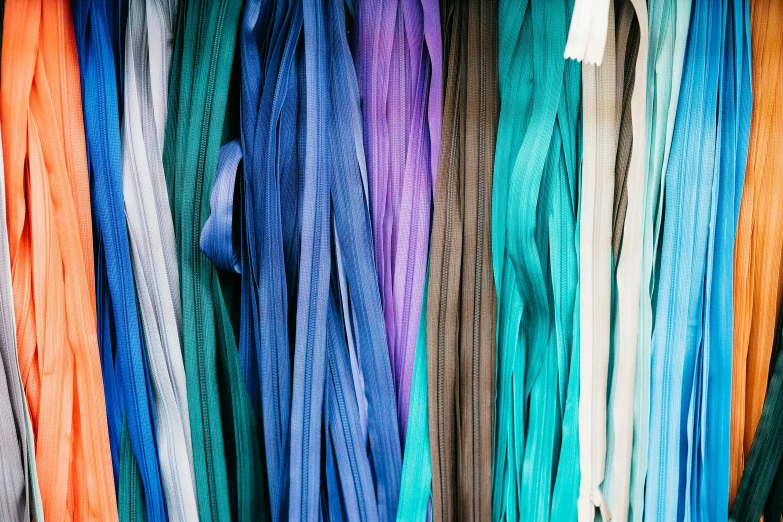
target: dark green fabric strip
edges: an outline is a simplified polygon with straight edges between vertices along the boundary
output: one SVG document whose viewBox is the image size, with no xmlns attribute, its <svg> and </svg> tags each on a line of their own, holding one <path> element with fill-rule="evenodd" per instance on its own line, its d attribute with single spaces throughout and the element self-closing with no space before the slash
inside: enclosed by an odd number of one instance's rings
<svg viewBox="0 0 783 522">
<path fill-rule="evenodd" d="M 237 27 L 242 5 L 241 0 L 195 0 L 182 3 L 178 15 L 169 87 L 169 102 L 164 151 L 164 162 L 181 272 L 180 288 L 183 308 L 183 347 L 199 517 L 202 522 L 213 521 L 246 520 L 262 515 L 263 498 L 260 492 L 262 476 L 258 430 L 240 372 L 236 341 L 216 268 L 200 250 L 199 241 L 201 230 L 209 214 L 209 199 L 215 179 L 220 145 L 223 139 Z"/>
</svg>

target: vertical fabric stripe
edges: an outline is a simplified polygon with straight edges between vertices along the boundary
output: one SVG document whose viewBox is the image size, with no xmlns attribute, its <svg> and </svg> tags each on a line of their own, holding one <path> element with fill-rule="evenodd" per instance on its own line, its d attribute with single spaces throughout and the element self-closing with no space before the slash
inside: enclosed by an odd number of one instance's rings
<svg viewBox="0 0 783 522">
<path fill-rule="evenodd" d="M 595 509 L 599 508 L 603 521 L 609 520 L 611 515 L 600 488 L 603 481 L 606 452 L 606 405 L 610 340 L 611 280 L 612 267 L 611 230 L 619 119 L 616 109 L 616 74 L 615 11 L 614 2 L 610 1 L 604 60 L 600 66 L 582 64 L 583 152 L 579 213 L 580 228 L 579 243 L 579 290 L 580 294 L 579 323 L 580 392 L 579 415 L 580 479 L 578 517 L 579 522 L 592 522 L 595 518 Z"/>
<path fill-rule="evenodd" d="M 150 3 L 140 0 L 129 0 L 124 60 L 125 69 L 122 129 L 123 189 L 134 277 L 147 362 L 154 401 L 155 430 L 160 471 L 168 518 L 173 521 L 198 520 L 185 375 L 182 353 L 182 317 L 179 287 L 179 274 L 173 224 L 164 177 L 162 157 L 167 99 L 168 73 L 171 59 L 176 2 Z"/>
<path fill-rule="evenodd" d="M 246 519 L 262 512 L 260 447 L 255 420 L 242 378 L 235 337 L 221 281 L 213 264 L 200 250 L 200 233 L 209 212 L 209 200 L 215 178 L 224 126 L 236 32 L 242 3 L 234 0 L 184 2 L 178 10 L 171 64 L 163 160 L 173 219 L 180 273 L 180 291 L 183 319 L 183 349 L 198 509 L 200 521 L 227 521 L 233 518 Z"/>
<path fill-rule="evenodd" d="M 364 142 L 366 151 L 375 258 L 382 298 L 387 337 L 395 384 L 400 440 L 405 441 L 422 292 L 427 262 L 433 187 L 436 176 L 441 133 L 442 49 L 438 3 L 431 0 L 406 0 L 390 1 L 364 0 L 357 3 L 356 36 L 356 66 L 363 106 Z"/>
<path fill-rule="evenodd" d="M 37 461 L 45 517 L 49 520 L 117 520 L 106 415 L 98 353 L 88 179 L 76 47 L 69 6 L 63 1 L 42 2 L 12 1 L 6 3 L 3 39 L 2 80 L 0 84 L 0 118 L 2 122 L 9 237 L 20 368 L 30 410 L 37 449 Z"/>
<path fill-rule="evenodd" d="M 782 158 L 780 122 L 783 114 L 781 83 L 783 79 L 783 50 L 779 32 L 783 9 L 779 2 L 752 1 L 750 19 L 754 65 L 752 69 L 754 93 L 748 162 L 740 211 L 734 262 L 734 356 L 732 370 L 730 484 L 730 498 L 733 502 L 762 412 L 767 389 L 774 334 L 783 284 L 781 260 L 783 245 L 783 209 L 777 196 L 783 192 L 783 176 L 779 175 Z"/>
<path fill-rule="evenodd" d="M 634 389 L 637 377 L 638 345 L 640 302 L 644 202 L 645 190 L 647 65 L 648 39 L 646 2 L 624 0 L 618 3 L 618 60 L 623 66 L 623 74 L 617 77 L 618 91 L 623 92 L 617 99 L 618 107 L 622 107 L 619 123 L 618 149 L 615 170 L 613 253 L 615 268 L 616 292 L 614 300 L 609 392 L 607 411 L 607 458 L 603 491 L 612 513 L 612 519 L 621 522 L 629 520 L 632 464 L 632 451 L 637 442 L 633 432 L 639 428 L 634 418 Z"/>
<path fill-rule="evenodd" d="M 501 107 L 493 190 L 492 243 L 494 272 L 498 297 L 498 345 L 495 453 L 493 472 L 493 519 L 576 520 L 579 482 L 578 406 L 579 402 L 579 360 L 578 213 L 581 146 L 581 68 L 578 63 L 564 60 L 563 53 L 573 2 L 501 1 L 499 12 L 499 71 Z"/>
<path fill-rule="evenodd" d="M 437 520 L 487 520 L 491 515 L 491 473 L 495 353 L 496 298 L 491 269 L 491 244 L 492 180 L 498 112 L 497 53 L 496 47 L 497 9 L 495 2 L 452 1 L 442 4 L 441 15 L 444 25 L 444 79 L 445 87 L 443 129 L 439 173 L 436 185 L 427 317 L 429 425 L 432 466 L 433 518 Z"/>
<path fill-rule="evenodd" d="M 647 102 L 646 135 L 647 151 L 645 157 L 646 169 L 644 195 L 642 250 L 642 271 L 636 380 L 634 395 L 634 441 L 632 454 L 630 519 L 636 522 L 643 520 L 645 491 L 648 463 L 652 377 L 651 340 L 655 317 L 660 261 L 661 227 L 664 212 L 663 201 L 665 177 L 670 154 L 674 123 L 679 101 L 684 56 L 690 20 L 691 0 L 679 0 L 675 3 L 657 0 L 649 0 L 649 54 L 647 60 Z"/>
<path fill-rule="evenodd" d="M 122 163 L 120 141 L 120 113 L 117 70 L 114 58 L 122 52 L 115 34 L 118 23 L 109 17 L 105 3 L 76 0 L 72 6 L 81 73 L 85 132 L 88 146 L 96 267 L 96 285 L 99 323 L 98 334 L 102 363 L 111 442 L 115 461 L 115 478 L 120 475 L 119 466 L 129 466 L 141 480 L 130 482 L 119 480 L 119 489 L 131 487 L 130 498 L 144 497 L 148 521 L 166 521 L 166 516 L 152 420 L 153 407 L 146 360 L 141 340 L 141 330 L 132 270 L 123 196 Z M 125 461 L 120 459 L 120 437 L 124 437 L 127 430 L 132 450 Z M 120 505 L 120 516 L 124 519 L 125 506 Z"/>
</svg>

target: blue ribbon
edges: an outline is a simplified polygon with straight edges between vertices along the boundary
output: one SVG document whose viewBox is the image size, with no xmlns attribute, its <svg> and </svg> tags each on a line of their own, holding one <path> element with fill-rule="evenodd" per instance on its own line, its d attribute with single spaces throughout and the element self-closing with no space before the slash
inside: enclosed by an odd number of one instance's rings
<svg viewBox="0 0 783 522">
<path fill-rule="evenodd" d="M 95 242 L 98 332 L 115 477 L 115 482 L 121 489 L 120 466 L 137 466 L 144 492 L 147 520 L 164 522 L 166 516 L 155 442 L 152 398 L 142 338 L 133 277 L 123 195 L 118 86 L 121 82 L 120 64 L 124 3 L 112 4 L 110 10 L 106 2 L 76 0 L 73 4 L 73 15 L 80 66 L 84 118 L 88 157 Z M 120 456 L 123 429 L 127 429 L 134 459 L 125 462 Z"/>
</svg>

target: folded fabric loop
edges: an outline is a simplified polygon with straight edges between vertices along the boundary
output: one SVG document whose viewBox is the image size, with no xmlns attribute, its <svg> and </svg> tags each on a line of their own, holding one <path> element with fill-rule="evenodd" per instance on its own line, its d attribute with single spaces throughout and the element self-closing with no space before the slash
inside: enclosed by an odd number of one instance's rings
<svg viewBox="0 0 783 522">
<path fill-rule="evenodd" d="M 609 12 L 609 0 L 577 0 L 575 3 L 564 54 L 565 58 L 572 59 L 589 64 L 601 66 L 607 38 L 609 17 L 615 15 Z"/>
<path fill-rule="evenodd" d="M 220 148 L 216 178 L 210 199 L 210 206 L 211 212 L 205 223 L 200 236 L 200 247 L 203 253 L 221 270 L 241 273 L 241 259 L 239 231 L 239 221 L 234 222 L 240 218 L 235 208 L 235 202 L 239 203 L 236 193 L 236 186 L 237 172 L 243 156 L 240 141 L 236 139 L 227 143 Z"/>
<path fill-rule="evenodd" d="M 592 505 L 600 510 L 601 515 L 603 522 L 607 522 L 612 519 L 612 515 L 604 496 L 599 488 L 594 488 L 590 493 L 589 499 Z"/>
</svg>

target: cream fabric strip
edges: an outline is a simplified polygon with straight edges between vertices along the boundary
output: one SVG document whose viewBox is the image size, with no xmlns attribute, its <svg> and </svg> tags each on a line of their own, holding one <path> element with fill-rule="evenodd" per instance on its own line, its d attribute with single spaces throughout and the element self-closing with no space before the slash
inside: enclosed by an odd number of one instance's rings
<svg viewBox="0 0 783 522">
<path fill-rule="evenodd" d="M 611 477 L 607 476 L 607 482 L 611 483 L 611 491 L 606 491 L 615 521 L 624 522 L 629 518 L 629 498 L 634 426 L 634 394 L 636 375 L 640 304 L 643 222 L 647 141 L 646 134 L 646 121 L 648 26 L 646 0 L 630 0 L 639 23 L 640 35 L 638 54 L 636 61 L 634 89 L 631 100 L 633 144 L 627 178 L 627 188 L 628 202 L 617 269 L 617 336 L 615 344 L 613 379 L 610 398 L 612 423 L 608 429 L 613 431 L 612 455 L 607 456 L 612 460 Z"/>
<path fill-rule="evenodd" d="M 594 522 L 595 508 L 599 508 L 604 522 L 612 517 L 601 491 L 606 455 L 606 403 L 610 339 L 612 223 L 615 169 L 619 121 L 616 109 L 616 59 L 614 17 L 614 5 L 610 0 L 605 58 L 601 66 L 583 64 L 582 69 L 584 142 L 580 220 L 580 381 L 579 428 L 580 466 L 581 473 L 578 504 L 578 522 Z"/>
</svg>

